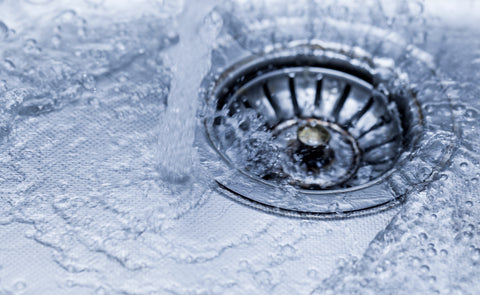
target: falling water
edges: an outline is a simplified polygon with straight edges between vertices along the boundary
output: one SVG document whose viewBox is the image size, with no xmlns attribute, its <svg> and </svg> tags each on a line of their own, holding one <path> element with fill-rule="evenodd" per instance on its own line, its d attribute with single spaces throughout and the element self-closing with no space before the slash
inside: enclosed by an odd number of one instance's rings
<svg viewBox="0 0 480 295">
<path fill-rule="evenodd" d="M 160 121 L 159 126 L 157 161 L 161 166 L 163 177 L 176 181 L 189 181 L 192 165 L 197 161 L 193 147 L 193 143 L 196 120 L 197 106 L 197 99 L 201 82 L 201 78 L 207 74 L 210 67 L 212 44 L 222 24 L 219 14 L 211 13 L 215 1 L 203 2 L 200 8 L 187 4 L 177 19 L 178 25 L 178 32 L 180 41 L 179 45 L 165 52 L 166 66 L 171 69 L 174 77 L 169 95 L 167 111 Z"/>
</svg>

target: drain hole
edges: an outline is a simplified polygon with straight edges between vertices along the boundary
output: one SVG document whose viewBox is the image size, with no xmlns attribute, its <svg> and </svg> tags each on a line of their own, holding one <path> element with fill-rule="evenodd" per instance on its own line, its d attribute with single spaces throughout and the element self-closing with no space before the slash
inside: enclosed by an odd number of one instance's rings
<svg viewBox="0 0 480 295">
<path fill-rule="evenodd" d="M 373 83 L 374 77 L 346 62 L 335 60 L 320 61 L 313 56 L 309 58 L 302 55 L 261 60 L 237 71 L 217 87 L 215 96 L 216 110 L 213 121 L 207 123 L 210 137 L 218 151 L 238 169 L 255 178 L 277 184 L 288 183 L 300 189 L 319 191 L 350 188 L 366 184 L 375 180 L 391 170 L 400 154 L 410 146 L 412 124 L 421 124 L 408 118 L 419 117 L 408 113 L 420 111 L 407 108 L 409 98 L 378 91 Z"/>
</svg>

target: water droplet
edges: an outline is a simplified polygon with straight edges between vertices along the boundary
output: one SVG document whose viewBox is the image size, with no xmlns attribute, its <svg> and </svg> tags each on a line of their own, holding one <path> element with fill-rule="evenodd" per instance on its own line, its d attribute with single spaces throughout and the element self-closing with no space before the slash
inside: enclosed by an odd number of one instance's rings
<svg viewBox="0 0 480 295">
<path fill-rule="evenodd" d="M 25 232 L 25 236 L 26 238 L 30 238 L 31 239 L 35 237 L 36 230 L 35 230 L 31 229 L 33 230 L 28 230 Z"/>
<path fill-rule="evenodd" d="M 470 108 L 465 111 L 465 118 L 468 120 L 476 120 L 477 117 L 478 119 L 478 112 L 475 110 Z"/>
<path fill-rule="evenodd" d="M 468 240 L 469 240 L 473 239 L 474 235 L 472 232 L 468 231 L 464 231 L 463 234 L 464 237 Z"/>
<path fill-rule="evenodd" d="M 430 271 L 430 267 L 427 265 L 422 265 L 420 268 L 420 270 L 424 273 L 426 273 Z"/>
<path fill-rule="evenodd" d="M 29 53 L 38 53 L 41 51 L 39 47 L 37 45 L 37 41 L 34 39 L 27 39 L 25 42 L 23 49 L 24 49 L 24 52 Z"/>
<path fill-rule="evenodd" d="M 73 22 L 76 17 L 77 13 L 73 10 L 69 9 L 64 11 L 59 15 L 56 17 L 56 21 L 60 22 L 61 23 L 69 23 Z"/>
<path fill-rule="evenodd" d="M 476 263 L 480 261 L 480 248 L 475 248 L 473 251 L 471 258 L 474 263 Z"/>
<path fill-rule="evenodd" d="M 425 242 L 428 238 L 428 237 L 426 233 L 420 233 L 419 236 L 421 242 Z"/>
<path fill-rule="evenodd" d="M 432 248 L 428 249 L 427 252 L 428 256 L 436 256 L 437 254 L 437 253 L 436 249 Z"/>
<path fill-rule="evenodd" d="M 281 247 L 281 251 L 282 255 L 286 256 L 287 257 L 291 257 L 296 254 L 294 253 L 296 252 L 295 248 L 290 245 L 286 245 Z"/>
<path fill-rule="evenodd" d="M 80 82 L 85 89 L 90 90 L 94 90 L 96 86 L 96 82 L 94 76 L 86 74 L 83 74 Z"/>
<path fill-rule="evenodd" d="M 420 265 L 421 261 L 422 260 L 418 257 L 412 257 L 411 260 L 413 266 L 417 266 Z"/>
<path fill-rule="evenodd" d="M 417 245 L 418 241 L 417 237 L 416 236 L 412 236 L 407 239 L 408 244 L 414 246 L 412 245 Z"/>
</svg>

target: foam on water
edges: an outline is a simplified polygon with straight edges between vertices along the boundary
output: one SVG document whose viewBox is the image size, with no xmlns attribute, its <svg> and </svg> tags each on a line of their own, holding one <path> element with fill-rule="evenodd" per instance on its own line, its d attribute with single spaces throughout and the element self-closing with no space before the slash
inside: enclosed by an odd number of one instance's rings
<svg viewBox="0 0 480 295">
<path fill-rule="evenodd" d="M 134 10 L 130 1 L 87 0 L 72 7 L 65 1 L 0 1 L 0 229 L 4 232 L 0 249 L 0 294 L 249 294 L 409 293 L 474 294 L 480 287 L 477 279 L 480 274 L 479 155 L 480 35 L 468 19 L 478 6 L 467 0 L 464 4 L 472 7 L 458 26 L 440 10 L 426 10 L 419 1 L 367 1 L 356 3 L 348 1 L 297 1 L 295 5 L 283 5 L 273 1 L 219 1 L 216 9 L 213 2 L 139 1 Z M 229 56 L 216 55 L 217 37 L 220 33 L 238 41 L 238 46 L 254 52 L 272 44 L 316 38 L 363 48 L 372 54 L 391 58 L 400 69 L 413 74 L 407 79 L 419 94 L 441 93 L 450 98 L 456 127 L 455 152 L 448 165 L 430 185 L 411 193 L 397 215 L 390 222 L 388 214 L 342 222 L 289 219 L 257 212 L 248 208 L 235 209 L 234 204 L 210 192 L 213 183 L 198 161 L 193 141 L 200 84 L 213 63 L 228 63 Z M 16 268 L 7 261 L 21 250 L 19 257 L 46 257 L 44 264 L 17 259 L 53 272 L 48 283 L 38 283 L 39 274 L 30 277 L 31 267 Z M 364 254 L 359 239 L 372 226 L 390 223 L 372 242 Z M 354 33 L 341 35 L 331 28 L 349 27 L 349 21 L 355 21 L 357 30 L 372 33 L 360 41 Z M 431 158 L 436 157 L 449 139 L 430 133 Z M 448 111 L 449 107 L 433 99 L 422 107 L 425 115 L 438 118 L 430 109 Z M 351 253 L 337 263 L 336 270 L 330 275 L 326 274 L 328 257 Z M 34 251 L 15 248 L 21 236 Z M 410 171 L 399 180 L 400 187 L 417 174 Z M 425 65 L 434 65 L 438 73 L 433 81 Z M 293 20 L 300 17 L 305 22 L 300 31 Z M 428 159 L 414 159 L 419 171 Z M 322 248 L 325 241 L 334 239 L 337 246 Z M 395 47 L 384 40 L 395 40 L 404 45 Z"/>
</svg>

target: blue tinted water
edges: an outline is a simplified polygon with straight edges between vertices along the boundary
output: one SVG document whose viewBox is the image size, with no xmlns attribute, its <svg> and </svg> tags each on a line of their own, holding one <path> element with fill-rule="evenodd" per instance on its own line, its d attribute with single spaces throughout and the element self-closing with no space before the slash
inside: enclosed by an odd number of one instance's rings
<svg viewBox="0 0 480 295">
<path fill-rule="evenodd" d="M 139 2 L 86 0 L 72 5 L 68 1 L 42 0 L 17 1 L 2 0 L 0 7 L 0 294 L 273 294 L 410 293 L 473 294 L 479 289 L 480 237 L 478 185 L 480 176 L 479 155 L 480 37 L 474 21 L 480 13 L 478 4 L 464 0 L 455 11 L 446 3 L 403 1 L 393 4 L 386 1 L 354 3 L 346 1 L 298 1 L 292 6 L 278 1 L 241 1 L 213 2 L 144 0 Z M 359 46 L 374 55 L 391 57 L 402 70 L 414 73 L 407 80 L 421 93 L 441 93 L 450 99 L 456 128 L 455 151 L 446 168 L 423 190 L 411 193 L 403 206 L 369 217 L 335 221 L 289 219 L 259 212 L 232 202 L 215 192 L 215 184 L 202 167 L 193 139 L 198 121 L 198 94 L 201 82 L 212 66 L 228 62 L 229 57 L 212 54 L 221 35 L 238 41 L 239 50 L 256 50 L 277 42 L 316 38 L 326 41 Z M 368 36 L 381 36 L 404 45 L 390 48 L 374 37 L 358 40 L 358 35 L 340 35 L 330 27 L 348 28 L 351 21 Z M 422 106 L 425 116 L 439 116 L 429 110 L 449 110 L 450 104 L 434 99 Z M 433 65 L 438 73 L 433 81 L 424 79 L 425 62 Z M 293 25 L 298 18 L 307 20 L 300 31 Z M 432 155 L 438 153 L 432 145 Z"/>
</svg>

